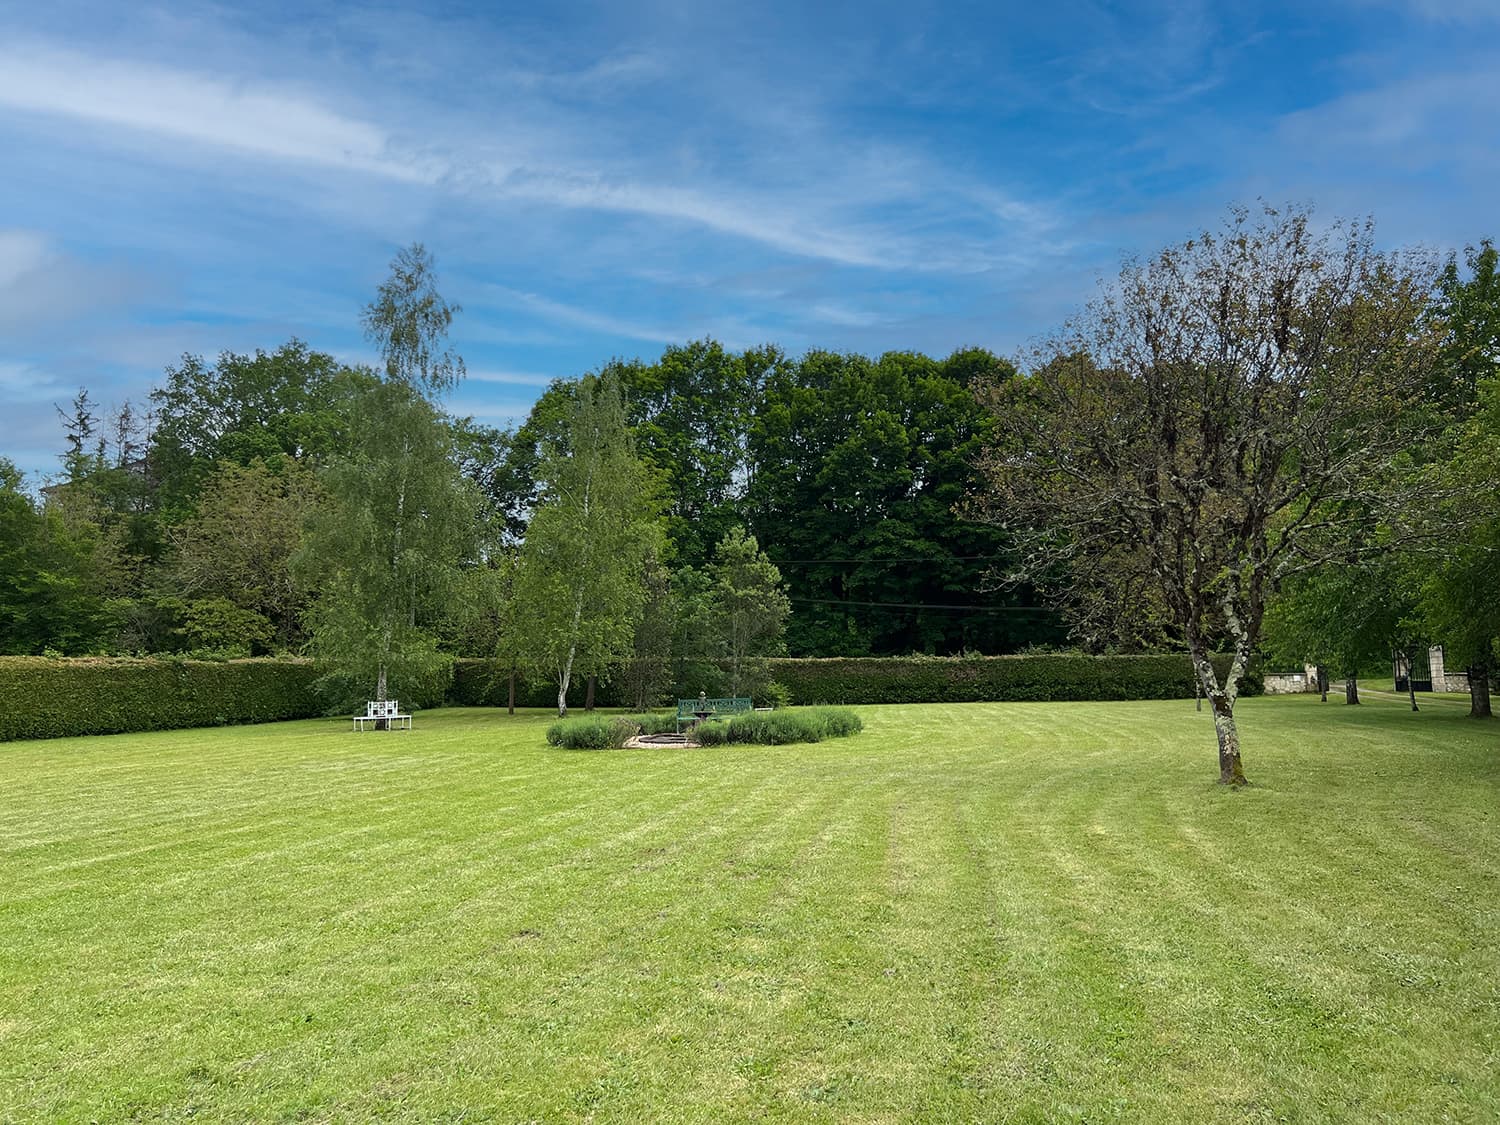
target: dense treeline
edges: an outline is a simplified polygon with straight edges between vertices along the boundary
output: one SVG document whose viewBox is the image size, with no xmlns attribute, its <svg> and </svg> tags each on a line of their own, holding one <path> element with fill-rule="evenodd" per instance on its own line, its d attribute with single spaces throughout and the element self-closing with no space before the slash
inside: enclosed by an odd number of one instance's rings
<svg viewBox="0 0 1500 1125">
<path fill-rule="evenodd" d="M 1025 593 L 982 593 L 986 575 L 1006 558 L 1003 534 L 955 515 L 993 421 L 971 392 L 977 375 L 1011 375 L 1010 367 L 985 351 L 962 351 L 943 361 L 907 352 L 878 358 L 815 351 L 795 360 L 771 349 L 736 354 L 709 340 L 667 349 L 657 362 L 611 362 L 600 375 L 619 382 L 636 451 L 652 476 L 660 510 L 663 564 L 675 571 L 703 569 L 726 534 L 744 527 L 779 569 L 792 604 L 785 637 L 790 653 L 810 656 L 1011 651 L 1064 639 L 1057 617 Z M 293 563 L 325 500 L 323 475 L 377 429 L 367 411 L 381 381 L 294 340 L 270 352 L 182 358 L 141 411 L 130 404 L 103 418 L 86 390 L 69 406 L 62 468 L 36 504 L 25 495 L 18 474 L 6 468 L 3 487 L 6 550 L 13 552 L 1 649 L 11 653 L 301 652 L 317 578 Z M 581 383 L 558 380 L 543 394 L 523 426 L 507 433 L 464 419 L 444 418 L 448 455 L 479 501 L 469 566 L 487 540 L 491 555 L 523 543 L 545 489 L 547 447 L 568 451 L 567 421 Z M 488 655 L 490 638 L 472 636 L 457 617 L 436 614 L 446 647 L 462 655 Z"/>
<path fill-rule="evenodd" d="M 295 339 L 269 352 L 182 357 L 146 401 L 102 414 L 86 388 L 65 408 L 60 470 L 36 498 L 0 458 L 0 651 L 12 654 L 309 654 L 330 707 L 386 692 L 440 698 L 456 656 L 486 657 L 505 670 L 507 700 L 545 681 L 563 712 L 575 682 L 644 708 L 675 692 L 786 697 L 771 677 L 769 658 L 1013 652 L 1072 644 L 1094 653 L 1187 649 L 1218 725 L 1223 779 L 1242 781 L 1232 707 L 1245 669 L 1259 652 L 1347 676 L 1392 652 L 1412 661 L 1435 641 L 1469 677 L 1474 715 L 1487 715 L 1500 637 L 1500 268 L 1488 242 L 1450 259 L 1375 249 L 1367 224 L 1336 224 L 1320 233 L 1306 212 L 1264 209 L 1128 266 L 1087 312 L 1038 346 L 1022 370 L 978 348 L 947 356 L 730 350 L 704 339 L 549 385 L 522 425 L 506 432 L 450 415 L 443 401 L 464 370 L 446 342 L 452 315 L 420 246 L 402 252 L 362 321 L 382 364 L 351 368 Z"/>
</svg>

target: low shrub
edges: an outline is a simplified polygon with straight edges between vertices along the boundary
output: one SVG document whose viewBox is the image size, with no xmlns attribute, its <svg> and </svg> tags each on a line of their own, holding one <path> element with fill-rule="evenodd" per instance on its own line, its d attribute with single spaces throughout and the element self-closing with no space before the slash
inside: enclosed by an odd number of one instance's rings
<svg viewBox="0 0 1500 1125">
<path fill-rule="evenodd" d="M 744 741 L 776 745 L 819 742 L 826 736 L 826 725 L 816 711 L 806 711 L 791 709 L 784 709 L 762 714 L 764 720 L 758 731 L 754 725 L 746 724 Z M 731 738 L 735 736 L 734 725 L 732 721 Z"/>
<path fill-rule="evenodd" d="M 639 726 L 624 717 L 583 716 L 556 721 L 546 731 L 546 740 L 551 745 L 567 749 L 598 750 L 623 747 L 627 740 L 639 733 Z"/>
<path fill-rule="evenodd" d="M 726 744 L 729 740 L 729 723 L 721 720 L 713 720 L 700 723 L 694 729 L 694 737 L 701 746 L 717 746 Z"/>
<path fill-rule="evenodd" d="M 847 708 L 824 707 L 814 709 L 826 732 L 827 737 L 846 737 L 862 731 L 864 725 L 858 714 Z"/>
<path fill-rule="evenodd" d="M 782 745 L 818 742 L 827 737 L 845 737 L 862 729 L 862 721 L 851 710 L 836 708 L 811 708 L 753 712 L 736 715 L 727 721 L 717 720 L 700 723 L 696 729 L 696 740 L 703 746 L 731 744 Z"/>
</svg>

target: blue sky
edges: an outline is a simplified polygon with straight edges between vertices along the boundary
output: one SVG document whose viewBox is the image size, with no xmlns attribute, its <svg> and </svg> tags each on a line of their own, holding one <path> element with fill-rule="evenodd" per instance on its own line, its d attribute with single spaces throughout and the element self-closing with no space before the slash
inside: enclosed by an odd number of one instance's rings
<svg viewBox="0 0 1500 1125">
<path fill-rule="evenodd" d="M 356 323 L 397 246 L 419 239 L 437 256 L 445 294 L 465 307 L 453 336 L 472 373 L 450 405 L 497 425 L 523 415 L 547 378 L 590 371 L 612 356 L 655 356 L 665 344 L 711 335 L 731 346 L 947 351 L 976 343 L 1008 355 L 1076 310 L 1125 253 L 1147 253 L 1255 197 L 1314 204 L 1321 216 L 1374 214 L 1381 242 L 1450 248 L 1500 233 L 1500 0 L 1327 0 L 1314 4 L 1167 2 L 704 4 L 619 2 L 602 4 L 174 5 L 0 3 L 0 451 L 31 472 L 55 469 L 61 434 L 52 408 L 84 384 L 106 406 L 140 397 L 178 355 L 273 347 L 293 334 L 353 361 L 370 358 Z"/>
</svg>

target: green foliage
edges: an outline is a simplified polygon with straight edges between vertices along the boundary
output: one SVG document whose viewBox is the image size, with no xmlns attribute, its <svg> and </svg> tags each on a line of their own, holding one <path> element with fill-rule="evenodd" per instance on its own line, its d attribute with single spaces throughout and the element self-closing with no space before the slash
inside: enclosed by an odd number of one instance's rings
<svg viewBox="0 0 1500 1125">
<path fill-rule="evenodd" d="M 719 720 L 712 720 L 697 724 L 693 732 L 694 739 L 702 746 L 717 746 L 727 744 L 729 737 L 729 725 L 727 721 Z"/>
<path fill-rule="evenodd" d="M 857 714 L 844 708 L 795 708 L 766 712 L 750 712 L 737 715 L 726 721 L 716 720 L 699 724 L 695 731 L 696 740 L 703 746 L 731 744 L 776 745 L 819 742 L 826 738 L 846 737 L 863 730 L 863 723 Z"/>
<path fill-rule="evenodd" d="M 212 365 L 197 356 L 185 355 L 180 364 L 167 370 L 165 383 L 151 394 L 157 420 L 149 458 L 157 488 L 156 504 L 169 524 L 180 522 L 196 509 L 199 490 L 223 461 L 247 466 L 258 459 L 269 464 L 284 458 L 318 463 L 338 446 L 345 432 L 337 383 L 348 374 L 332 356 L 311 350 L 295 338 L 271 353 L 259 350 L 252 355 L 223 352 Z"/>
<path fill-rule="evenodd" d="M 617 717 L 580 716 L 558 720 L 547 728 L 546 737 L 548 744 L 566 749 L 591 750 L 622 748 L 627 740 L 640 732 L 639 726 L 629 718 Z"/>
<path fill-rule="evenodd" d="M 385 381 L 404 384 L 422 395 L 439 396 L 453 389 L 465 376 L 464 360 L 447 346 L 447 336 L 454 315 L 462 309 L 446 302 L 437 289 L 434 259 L 419 242 L 400 250 L 392 261 L 389 276 L 381 283 L 376 298 L 363 310 L 362 323 L 366 337 L 380 347 Z"/>
<path fill-rule="evenodd" d="M 1096 656 L 1073 653 L 1044 653 L 1001 657 L 774 658 L 769 670 L 786 695 L 776 705 L 851 705 L 929 702 L 975 702 L 1020 700 L 1059 700 L 1193 699 L 1196 684 L 1186 655 Z M 454 705 L 498 707 L 506 705 L 507 667 L 496 660 L 462 659 L 455 663 L 455 678 L 447 700 Z M 541 680 L 520 681 L 517 703 L 528 708 L 555 705 L 555 686 Z M 630 706 L 615 684 L 602 684 L 596 701 L 600 707 Z M 1263 690 L 1260 672 L 1254 669 L 1241 680 L 1240 695 L 1257 695 Z M 1212 658 L 1218 675 L 1226 676 L 1232 659 L 1227 653 Z M 689 698 L 697 695 L 680 684 L 679 696 Z"/>
<path fill-rule="evenodd" d="M 783 632 L 792 605 L 781 587 L 781 573 L 761 550 L 755 538 L 736 525 L 719 541 L 708 569 L 711 623 L 728 694 L 738 696 L 762 692 L 769 679 L 767 658 L 784 651 Z"/>
<path fill-rule="evenodd" d="M 1450 408 L 1449 455 L 1430 472 L 1440 501 L 1431 515 L 1444 547 L 1423 584 L 1422 602 L 1431 634 L 1442 641 L 1450 667 L 1462 667 L 1469 673 L 1474 717 L 1489 715 L 1488 681 L 1500 670 L 1500 489 L 1500 255 L 1488 241 L 1466 253 L 1469 276 L 1461 279 L 1454 261 L 1445 272 L 1436 314 L 1445 327 L 1443 403 Z"/>
<path fill-rule="evenodd" d="M 57 512 L 40 512 L 21 488 L 21 475 L 10 461 L 0 458 L 0 653 L 24 654 L 40 652 L 46 647 L 73 653 L 87 652 L 99 644 L 107 629 L 107 617 L 92 564 L 94 539 L 87 528 L 82 535 L 75 534 Z"/>
<path fill-rule="evenodd" d="M 347 450 L 323 469 L 322 484 L 328 500 L 318 507 L 292 568 L 299 581 L 318 591 L 308 616 L 312 654 L 326 673 L 330 698 L 346 699 L 346 681 L 362 682 L 364 698 L 409 697 L 444 671 L 452 658 L 438 652 L 433 628 L 473 541 L 475 501 L 473 492 L 450 458 L 451 436 L 435 409 L 406 383 L 357 381 L 346 384 L 351 431 Z"/>
<path fill-rule="evenodd" d="M 630 419 L 641 455 L 661 477 L 668 536 L 679 564 L 700 565 L 707 561 L 713 546 L 742 519 L 738 511 L 743 482 L 748 474 L 748 433 L 767 371 L 787 362 L 778 350 L 769 348 L 734 354 L 710 339 L 667 348 L 656 363 L 615 364 L 629 400 Z"/>
<path fill-rule="evenodd" d="M 454 661 L 452 681 L 447 694 L 448 703 L 461 706 L 506 707 L 508 698 L 510 664 L 507 660 L 490 658 L 459 658 Z M 529 677 L 524 673 L 517 676 L 517 706 L 530 708 L 556 706 L 556 685 L 549 678 L 533 672 Z M 600 685 L 597 703 L 601 706 L 624 706 L 624 701 L 615 697 L 612 684 Z"/>
<path fill-rule="evenodd" d="M 287 660 L 198 661 L 171 659 L 50 659 L 42 657 L 0 657 L 0 740 L 59 737 L 272 721 L 314 716 L 322 710 L 312 687 L 316 672 L 308 662 Z"/>
<path fill-rule="evenodd" d="M 672 573 L 653 550 L 644 561 L 640 578 L 643 594 L 640 618 L 635 629 L 631 652 L 617 676 L 621 693 L 629 706 L 644 708 L 659 705 L 668 700 L 673 679 L 673 645 L 679 602 Z"/>
<path fill-rule="evenodd" d="M 188 648 L 232 651 L 241 656 L 250 656 L 254 650 L 265 650 L 274 635 L 273 623 L 253 610 L 242 608 L 226 598 L 210 598 L 191 601 L 185 605 L 182 629 Z"/>
<path fill-rule="evenodd" d="M 262 651 L 275 647 L 283 651 L 296 650 L 304 640 L 301 619 L 308 602 L 307 589 L 294 578 L 292 562 L 321 497 L 313 469 L 283 455 L 269 462 L 255 458 L 247 466 L 223 461 L 203 486 L 195 514 L 170 533 L 176 555 L 170 565 L 171 586 L 185 597 L 230 603 L 242 612 L 244 621 L 257 620 L 265 625 L 251 632 L 239 628 L 243 643 Z"/>
<path fill-rule="evenodd" d="M 1305 662 L 1327 666 L 1336 676 L 1352 676 L 1374 663 L 1388 662 L 1392 649 L 1404 647 L 1414 631 L 1415 602 L 1421 581 L 1403 559 L 1388 553 L 1340 565 L 1330 565 L 1292 581 L 1267 609 L 1264 625 L 1266 650 L 1280 663 L 1299 668 Z"/>
<path fill-rule="evenodd" d="M 986 352 L 971 349 L 942 360 L 896 351 L 873 360 L 861 355 L 814 351 L 795 364 L 781 364 L 769 371 L 748 439 L 754 471 L 745 500 L 751 530 L 788 579 L 796 598 L 786 643 L 793 654 L 858 655 L 889 653 L 1013 650 L 1032 640 L 1061 640 L 1054 613 L 961 613 L 920 607 L 976 604 L 987 573 L 1002 565 L 1008 546 L 1002 530 L 960 520 L 954 508 L 977 480 L 975 461 L 994 431 L 995 419 L 973 394 L 976 381 L 1004 382 L 1015 376 L 1012 366 Z M 1027 603 L 1025 592 L 981 602 L 984 608 Z"/>
<path fill-rule="evenodd" d="M 1071 653 L 992 657 L 797 658 L 773 661 L 771 670 L 798 704 L 880 704 L 952 702 L 1102 700 L 1194 698 L 1196 682 L 1186 655 L 1122 656 L 1094 656 Z M 1253 674 L 1242 679 L 1241 694 L 1256 694 L 1260 689 L 1259 677 Z M 1230 656 L 1213 658 L 1219 676 L 1228 674 Z"/>
<path fill-rule="evenodd" d="M 846 708 L 816 708 L 813 712 L 824 727 L 827 737 L 846 737 L 863 730 L 863 722 L 857 713 Z"/>
<path fill-rule="evenodd" d="M 603 377 L 587 377 L 578 386 L 569 421 L 567 447 L 550 447 L 542 469 L 543 499 L 528 527 L 516 584 L 518 602 L 526 608 L 519 621 L 519 643 L 527 664 L 556 676 L 559 714 L 566 713 L 566 694 L 575 674 L 602 676 L 630 655 L 646 592 L 640 577 L 646 560 L 658 546 L 659 530 L 651 474 L 637 455 L 626 423 L 619 379 L 608 371 Z"/>
</svg>

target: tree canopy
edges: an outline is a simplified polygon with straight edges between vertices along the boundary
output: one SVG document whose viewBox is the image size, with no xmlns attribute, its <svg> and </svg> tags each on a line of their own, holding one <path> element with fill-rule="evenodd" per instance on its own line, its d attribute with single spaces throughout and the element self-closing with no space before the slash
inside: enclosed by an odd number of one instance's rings
<svg viewBox="0 0 1500 1125">
<path fill-rule="evenodd" d="M 1128 580 L 1149 586 L 1183 638 L 1214 712 L 1222 783 L 1245 782 L 1234 712 L 1239 681 L 1257 647 L 1268 598 L 1283 581 L 1342 552 L 1372 550 L 1392 492 L 1387 485 L 1414 436 L 1408 425 L 1433 369 L 1437 340 L 1422 324 L 1435 277 L 1423 256 L 1376 251 L 1368 225 L 1341 224 L 1320 235 L 1305 210 L 1234 211 L 1223 226 L 1127 266 L 1084 315 L 1042 350 L 1027 378 L 992 381 L 985 394 L 999 420 L 975 510 L 999 526 L 1017 531 L 1025 552 L 1016 574 L 1112 591 Z M 1222 641 L 1234 655 L 1231 671 L 1221 680 L 1208 657 Z"/>
</svg>

